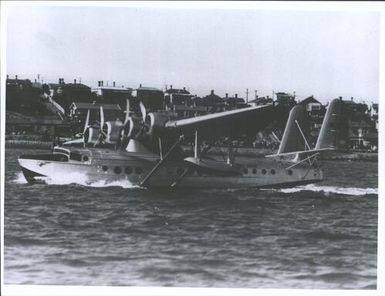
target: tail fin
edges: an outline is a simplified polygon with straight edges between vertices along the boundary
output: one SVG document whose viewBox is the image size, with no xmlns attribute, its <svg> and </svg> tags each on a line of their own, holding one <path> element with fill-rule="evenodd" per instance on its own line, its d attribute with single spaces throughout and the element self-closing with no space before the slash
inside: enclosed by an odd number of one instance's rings
<svg viewBox="0 0 385 296">
<path fill-rule="evenodd" d="M 309 144 L 307 143 L 306 136 L 309 135 L 309 118 L 304 105 L 295 105 L 290 112 L 286 126 L 284 132 L 277 154 L 284 154 L 293 152 L 306 150 L 310 150 Z"/>
<path fill-rule="evenodd" d="M 279 148 L 277 154 L 273 155 L 267 155 L 267 157 L 295 156 L 295 160 L 304 157 L 308 157 L 326 151 L 340 149 L 346 149 L 348 144 L 348 122 L 347 117 L 344 113 L 344 105 L 343 101 L 339 99 L 335 99 L 330 104 L 325 115 L 316 145 L 314 149 L 310 148 L 306 140 L 306 135 L 308 135 L 309 127 L 309 118 L 304 105 L 296 105 L 290 112 L 282 140 Z"/>
<path fill-rule="evenodd" d="M 344 113 L 344 102 L 340 99 L 334 99 L 330 104 L 325 115 L 319 135 L 316 145 L 315 149 L 318 150 L 330 149 L 331 150 L 342 149 L 346 149 L 348 146 L 348 121 L 347 117 Z"/>
</svg>

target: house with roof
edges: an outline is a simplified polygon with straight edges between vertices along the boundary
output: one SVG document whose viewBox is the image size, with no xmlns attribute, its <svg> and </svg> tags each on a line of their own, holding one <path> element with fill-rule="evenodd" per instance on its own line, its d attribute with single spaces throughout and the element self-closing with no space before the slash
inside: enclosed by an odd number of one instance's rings
<svg viewBox="0 0 385 296">
<path fill-rule="evenodd" d="M 73 83 L 65 83 L 63 78 L 59 78 L 59 83 L 48 83 L 48 89 L 53 100 L 59 104 L 67 113 L 70 106 L 74 101 L 79 102 L 85 102 L 92 103 L 91 88 L 86 85 L 79 83 L 75 79 Z M 46 93 L 45 87 L 46 89 L 47 87 L 43 85 L 43 89 Z"/>
<path fill-rule="evenodd" d="M 190 93 L 185 87 L 182 89 L 174 89 L 171 84 L 170 88 L 166 89 L 164 96 L 164 102 L 165 110 L 173 111 L 177 113 L 179 117 L 184 118 L 192 117 L 197 115 L 197 111 L 196 106 L 194 100 L 194 95 L 190 94 Z"/>
<path fill-rule="evenodd" d="M 245 101 L 243 98 L 238 97 L 238 94 L 233 95 L 235 96 L 229 97 L 227 93 L 226 93 L 224 98 L 223 99 L 225 107 L 226 110 L 230 110 L 244 108 L 248 106 L 249 106 Z"/>
<path fill-rule="evenodd" d="M 376 127 L 376 122 L 372 120 L 368 106 L 364 103 L 357 103 L 352 98 L 349 100 L 344 100 L 344 111 L 348 119 L 348 124 L 349 132 L 348 132 L 350 147 L 353 149 L 359 150 L 363 149 L 368 150 L 378 150 L 378 131 Z M 341 101 L 343 99 L 340 97 Z"/>
<path fill-rule="evenodd" d="M 303 105 L 309 116 L 309 121 L 310 127 L 309 125 L 310 133 L 310 139 L 308 139 L 312 146 L 313 147 L 315 146 L 322 124 L 323 120 L 326 110 L 325 105 L 324 107 L 322 103 L 315 99 L 313 95 L 299 102 L 298 101 L 298 105 Z"/>
<path fill-rule="evenodd" d="M 132 97 L 132 88 L 117 87 L 114 81 L 112 86 L 104 86 L 103 81 L 99 81 L 98 86 L 91 89 L 93 96 L 94 94 L 93 100 L 99 103 L 104 104 L 118 104 L 122 109 L 126 109 L 127 99 L 130 100 Z"/>
<path fill-rule="evenodd" d="M 139 104 L 140 100 L 144 105 L 148 111 L 155 111 L 164 109 L 164 94 L 162 90 L 157 88 L 151 87 L 145 87 L 140 84 L 139 88 L 132 90 L 132 96 L 129 101 L 130 105 L 128 109 L 135 112 L 140 111 Z"/>
</svg>

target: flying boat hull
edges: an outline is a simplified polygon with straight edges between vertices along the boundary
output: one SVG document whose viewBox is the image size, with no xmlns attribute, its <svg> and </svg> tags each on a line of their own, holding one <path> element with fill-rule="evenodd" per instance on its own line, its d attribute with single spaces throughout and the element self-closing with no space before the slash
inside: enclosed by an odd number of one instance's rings
<svg viewBox="0 0 385 296">
<path fill-rule="evenodd" d="M 220 159 L 191 163 L 191 158 L 186 161 L 182 159 L 177 160 L 171 159 L 164 163 L 162 167 L 150 177 L 145 187 L 152 188 L 182 186 L 192 188 L 243 188 L 254 187 L 258 188 L 267 187 L 285 187 L 318 182 L 324 178 L 321 170 L 318 166 L 297 165 L 291 168 L 292 163 L 288 161 L 262 158 L 238 157 L 236 165 L 226 170 L 224 175 L 223 163 Z M 124 151 L 99 148 L 65 149 L 56 146 L 52 154 L 30 155 L 21 155 L 18 160 L 26 179 L 29 183 L 54 181 L 60 183 L 68 182 L 73 183 L 81 182 L 87 184 L 112 185 L 120 182 L 134 186 L 141 186 L 145 178 L 159 160 L 159 156 Z M 214 166 L 216 160 L 218 165 Z"/>
</svg>

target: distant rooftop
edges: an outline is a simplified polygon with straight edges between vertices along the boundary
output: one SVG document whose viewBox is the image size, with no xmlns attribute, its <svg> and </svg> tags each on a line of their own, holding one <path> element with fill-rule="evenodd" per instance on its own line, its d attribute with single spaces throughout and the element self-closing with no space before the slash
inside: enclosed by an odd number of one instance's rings
<svg viewBox="0 0 385 296">
<path fill-rule="evenodd" d="M 157 88 L 151 87 L 140 87 L 135 90 L 139 90 L 152 91 L 163 92 L 162 90 Z"/>
</svg>

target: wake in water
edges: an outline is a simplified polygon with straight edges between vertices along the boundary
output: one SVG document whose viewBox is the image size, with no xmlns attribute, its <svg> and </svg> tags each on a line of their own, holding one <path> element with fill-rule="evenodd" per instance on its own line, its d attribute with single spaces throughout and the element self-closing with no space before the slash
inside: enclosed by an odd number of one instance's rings
<svg viewBox="0 0 385 296">
<path fill-rule="evenodd" d="M 92 182 L 88 180 L 87 176 L 79 173 L 72 173 L 67 175 L 61 174 L 55 175 L 49 178 L 45 177 L 40 178 L 42 179 L 40 180 L 49 185 L 66 185 L 75 184 L 90 187 L 111 187 L 134 188 L 142 188 L 138 185 L 134 185 L 127 180 L 121 181 L 105 181 L 99 180 L 101 181 Z M 18 172 L 16 178 L 11 183 L 20 184 L 26 184 L 28 183 L 25 178 L 22 172 Z"/>
<path fill-rule="evenodd" d="M 66 175 L 60 174 L 51 178 L 45 178 L 41 180 L 50 185 L 63 185 L 76 184 L 89 187 L 111 187 L 134 188 L 143 188 L 133 184 L 127 180 L 121 181 L 102 181 L 90 182 L 86 176 L 79 173 L 71 173 L 73 174 Z M 345 195 L 349 195 L 358 196 L 372 194 L 378 195 L 378 188 L 365 188 L 347 187 L 325 186 L 320 186 L 312 184 L 302 186 L 298 186 L 293 188 L 276 189 L 276 191 L 286 193 L 292 193 L 304 191 L 308 191 L 330 193 Z M 20 171 L 12 182 L 18 184 L 27 184 L 26 180 Z M 234 192 L 238 191 L 240 189 L 227 189 L 227 191 Z"/>
<path fill-rule="evenodd" d="M 309 185 L 299 186 L 292 188 L 278 189 L 279 192 L 288 193 L 293 193 L 302 191 L 306 191 L 321 192 L 338 194 L 345 195 L 361 196 L 362 195 L 374 194 L 378 195 L 378 188 L 365 188 L 347 187 L 325 186 L 320 186 L 312 184 L 307 184 Z"/>
</svg>

